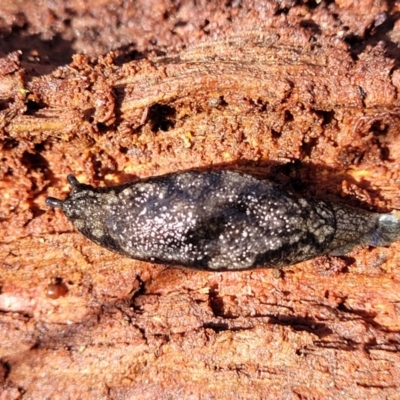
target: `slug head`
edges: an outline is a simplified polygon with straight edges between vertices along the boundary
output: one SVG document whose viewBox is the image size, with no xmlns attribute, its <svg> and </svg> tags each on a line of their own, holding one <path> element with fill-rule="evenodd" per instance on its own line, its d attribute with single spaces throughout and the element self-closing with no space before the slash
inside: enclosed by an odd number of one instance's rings
<svg viewBox="0 0 400 400">
<path fill-rule="evenodd" d="M 88 238 L 98 244 L 119 251 L 114 241 L 111 237 L 107 225 L 111 209 L 115 203 L 116 199 L 114 191 L 106 188 L 94 188 L 90 185 L 82 184 L 72 175 L 68 175 L 67 180 L 72 187 L 72 191 L 68 197 L 63 201 L 49 196 L 46 200 L 46 204 L 52 207 L 61 209 L 67 217 L 74 225 L 76 229 Z"/>
<path fill-rule="evenodd" d="M 49 206 L 63 210 L 64 203 L 65 202 L 61 200 L 53 197 L 47 197 L 45 203 Z M 74 175 L 70 174 L 66 177 L 69 183 L 72 187 L 73 188 L 73 192 L 78 191 L 79 191 L 79 188 L 83 186 L 79 182 Z"/>
</svg>

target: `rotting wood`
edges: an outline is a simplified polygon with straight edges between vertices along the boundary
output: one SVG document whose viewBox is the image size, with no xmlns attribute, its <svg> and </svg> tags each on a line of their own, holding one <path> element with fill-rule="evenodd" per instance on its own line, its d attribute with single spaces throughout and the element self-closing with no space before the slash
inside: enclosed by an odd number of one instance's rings
<svg viewBox="0 0 400 400">
<path fill-rule="evenodd" d="M 354 60 L 343 41 L 313 38 L 309 32 L 297 29 L 260 35 L 255 33 L 200 46 L 177 55 L 116 65 L 111 54 L 93 63 L 78 55 L 72 64 L 45 76 L 31 77 L 17 64 L 14 55 L 6 63 L 0 78 L 3 165 L 0 172 L 2 225 L 0 314 L 1 379 L 42 394 L 55 385 L 69 387 L 78 396 L 120 395 L 145 398 L 186 397 L 206 391 L 220 398 L 244 398 L 250 396 L 262 398 L 265 391 L 276 396 L 333 397 L 376 398 L 397 396 L 399 371 L 399 243 L 387 248 L 360 250 L 344 259 L 321 258 L 286 270 L 277 278 L 269 271 L 226 274 L 198 274 L 177 269 L 168 269 L 121 258 L 97 248 L 73 231 L 61 214 L 49 214 L 43 204 L 44 197 L 66 188 L 64 178 L 69 171 L 83 176 L 90 182 L 120 182 L 129 178 L 215 164 L 241 165 L 259 174 L 270 173 L 277 179 L 303 181 L 299 189 L 323 196 L 349 194 L 347 201 L 382 208 L 400 207 L 398 192 L 398 71 L 379 45 Z M 69 292 L 58 299 L 48 299 L 46 289 L 55 275 L 65 281 Z M 75 384 L 77 375 L 83 377 L 79 387 Z"/>
</svg>

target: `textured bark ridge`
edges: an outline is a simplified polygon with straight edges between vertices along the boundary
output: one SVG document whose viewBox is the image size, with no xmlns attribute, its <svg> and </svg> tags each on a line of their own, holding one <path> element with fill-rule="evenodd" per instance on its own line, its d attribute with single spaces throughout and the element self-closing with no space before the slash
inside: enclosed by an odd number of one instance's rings
<svg viewBox="0 0 400 400">
<path fill-rule="evenodd" d="M 98 247 L 79 234 L 61 212 L 45 206 L 46 196 L 64 199 L 69 191 L 65 176 L 72 172 L 78 180 L 96 186 L 121 184 L 131 180 L 191 169 L 235 169 L 276 182 L 296 194 L 379 212 L 400 209 L 399 182 L 400 137 L 399 133 L 400 90 L 398 6 L 388 2 L 364 2 L 361 9 L 345 1 L 300 4 L 292 1 L 204 3 L 92 1 L 26 3 L 13 0 L 0 3 L 0 192 L 0 398 L 289 398 L 397 398 L 400 387 L 400 271 L 400 243 L 378 248 L 360 247 L 345 257 L 325 256 L 284 269 L 218 273 L 196 272 L 127 259 Z"/>
</svg>

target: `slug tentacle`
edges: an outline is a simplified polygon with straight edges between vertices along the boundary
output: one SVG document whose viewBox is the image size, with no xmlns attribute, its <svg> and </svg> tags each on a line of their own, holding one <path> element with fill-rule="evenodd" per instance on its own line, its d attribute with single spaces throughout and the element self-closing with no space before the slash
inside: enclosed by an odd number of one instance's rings
<svg viewBox="0 0 400 400">
<path fill-rule="evenodd" d="M 217 271 L 232 270 L 244 270 L 262 267 L 279 268 L 325 254 L 344 254 L 357 245 L 366 244 L 374 246 L 388 245 L 400 237 L 400 224 L 399 213 L 379 214 L 318 200 L 301 198 L 285 190 L 277 184 L 233 171 L 188 171 L 140 180 L 109 188 L 96 188 L 81 183 L 71 174 L 67 178 L 73 189 L 69 197 L 64 201 L 49 197 L 45 202 L 50 206 L 60 208 L 80 232 L 99 245 L 132 258 L 158 263 L 178 265 L 197 269 Z"/>
<path fill-rule="evenodd" d="M 55 208 L 59 208 L 62 209 L 63 201 L 60 200 L 53 197 L 47 197 L 46 200 L 46 204 L 50 206 Z"/>
<path fill-rule="evenodd" d="M 79 188 L 81 185 L 77 179 L 73 174 L 69 174 L 67 177 L 67 180 L 70 185 L 75 189 Z"/>
</svg>

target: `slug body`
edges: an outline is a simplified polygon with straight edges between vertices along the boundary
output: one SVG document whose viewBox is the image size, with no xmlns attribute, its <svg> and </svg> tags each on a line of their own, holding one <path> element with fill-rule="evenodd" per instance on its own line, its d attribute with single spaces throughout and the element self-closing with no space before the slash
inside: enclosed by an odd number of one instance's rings
<svg viewBox="0 0 400 400">
<path fill-rule="evenodd" d="M 386 214 L 373 213 L 338 204 L 301 198 L 284 190 L 281 186 L 234 171 L 188 171 L 140 180 L 109 188 L 96 188 L 80 183 L 70 174 L 67 179 L 74 189 L 65 202 L 51 197 L 46 200 L 47 205 L 60 208 L 80 232 L 98 245 L 132 258 L 157 263 L 178 265 L 201 270 L 219 271 L 246 270 L 262 267 L 280 268 L 325 254 L 343 255 L 359 244 L 375 246 L 387 245 L 400 238 L 400 220 L 397 211 Z"/>
</svg>

